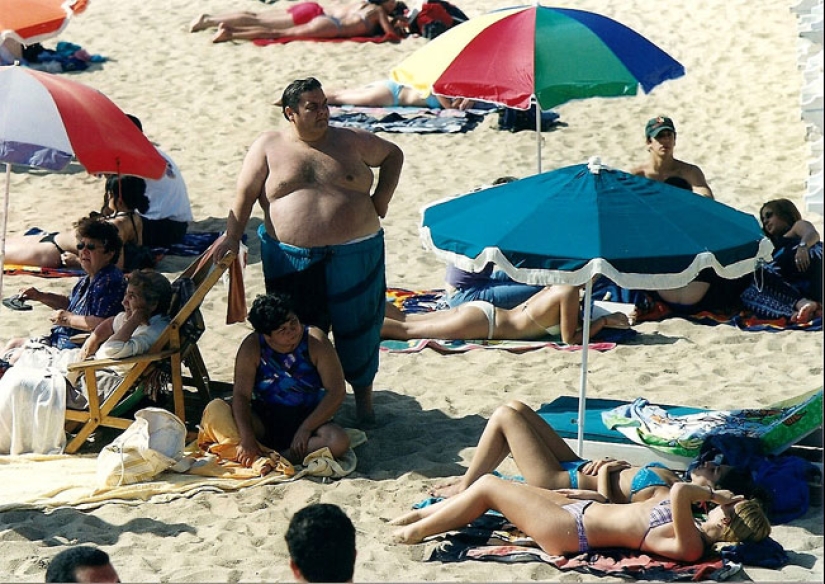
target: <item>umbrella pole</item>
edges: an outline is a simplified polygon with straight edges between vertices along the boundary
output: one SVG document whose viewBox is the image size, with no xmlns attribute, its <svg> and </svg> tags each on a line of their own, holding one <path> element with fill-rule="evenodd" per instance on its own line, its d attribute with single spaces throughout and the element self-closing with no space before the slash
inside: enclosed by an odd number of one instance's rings
<svg viewBox="0 0 825 584">
<path fill-rule="evenodd" d="M 579 457 L 583 457 L 583 447 L 585 420 L 587 375 L 588 365 L 589 339 L 591 311 L 592 287 L 592 279 L 588 279 L 585 290 L 582 349 L 582 359 L 579 398 L 578 417 L 577 454 Z"/>
<path fill-rule="evenodd" d="M 11 170 L 11 163 L 5 162 L 6 176 L 4 196 L 2 226 L 0 226 L 0 298 L 2 298 L 3 282 L 5 265 L 6 243 L 7 223 L 9 203 Z"/>
<path fill-rule="evenodd" d="M 537 160 L 538 174 L 542 173 L 541 146 L 541 109 L 537 99 L 534 99 L 534 103 L 536 108 L 536 132 L 537 154 Z"/>
</svg>

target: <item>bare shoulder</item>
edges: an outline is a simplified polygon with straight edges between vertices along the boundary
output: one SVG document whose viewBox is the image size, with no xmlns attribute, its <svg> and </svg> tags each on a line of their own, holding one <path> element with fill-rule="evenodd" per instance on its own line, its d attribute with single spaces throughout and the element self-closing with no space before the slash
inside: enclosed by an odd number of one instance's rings
<svg viewBox="0 0 825 584">
<path fill-rule="evenodd" d="M 398 148 L 395 144 L 378 136 L 371 132 L 358 128 L 348 128 L 330 127 L 331 136 L 340 144 L 343 144 L 347 148 L 359 153 L 360 157 L 369 164 L 373 161 L 381 161 L 392 150 Z"/>
<path fill-rule="evenodd" d="M 314 345 L 321 346 L 332 346 L 329 337 L 319 328 L 310 324 L 308 327 L 308 333 L 310 346 Z"/>
<path fill-rule="evenodd" d="M 646 165 L 641 164 L 635 166 L 630 169 L 629 173 L 636 176 L 647 176 Z"/>
</svg>

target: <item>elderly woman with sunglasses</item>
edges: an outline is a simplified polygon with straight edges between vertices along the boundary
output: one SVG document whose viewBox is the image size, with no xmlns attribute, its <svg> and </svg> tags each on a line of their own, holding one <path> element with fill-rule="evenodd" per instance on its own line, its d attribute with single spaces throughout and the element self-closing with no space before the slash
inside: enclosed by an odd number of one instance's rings
<svg viewBox="0 0 825 584">
<path fill-rule="evenodd" d="M 79 344 L 71 339 L 76 335 L 93 331 L 98 324 L 120 312 L 123 308 L 121 304 L 127 285 L 124 275 L 116 265 L 122 249 L 122 244 L 117 227 L 107 222 L 86 217 L 80 220 L 76 225 L 77 245 L 81 267 L 86 274 L 76 283 L 69 295 L 42 291 L 35 287 L 23 289 L 18 296 L 19 301 L 32 300 L 44 304 L 53 310 L 50 316 L 53 326 L 49 334 L 36 339 L 14 338 L 7 343 L 0 356 L 13 365 L 19 356 L 19 350 L 24 347 L 46 347 L 57 350 L 79 348 Z"/>
</svg>

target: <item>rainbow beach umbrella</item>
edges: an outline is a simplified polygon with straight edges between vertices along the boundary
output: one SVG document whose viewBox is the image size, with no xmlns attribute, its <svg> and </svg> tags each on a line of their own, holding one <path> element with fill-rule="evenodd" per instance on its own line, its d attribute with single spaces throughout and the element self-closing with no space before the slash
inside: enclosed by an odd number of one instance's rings
<svg viewBox="0 0 825 584">
<path fill-rule="evenodd" d="M 540 123 L 540 112 L 573 100 L 594 97 L 636 96 L 640 87 L 646 93 L 664 81 L 684 76 L 685 71 L 682 65 L 646 38 L 622 24 L 602 15 L 580 10 L 531 5 L 501 9 L 471 19 L 445 32 L 411 55 L 391 71 L 392 80 L 415 88 L 424 95 L 431 93 L 483 101 L 523 110 L 537 103 L 537 130 Z"/>
</svg>

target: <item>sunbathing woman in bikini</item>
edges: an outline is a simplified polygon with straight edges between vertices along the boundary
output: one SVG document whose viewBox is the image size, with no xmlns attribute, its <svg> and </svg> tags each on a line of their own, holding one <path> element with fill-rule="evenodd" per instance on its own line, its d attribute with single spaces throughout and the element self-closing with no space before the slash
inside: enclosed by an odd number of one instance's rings
<svg viewBox="0 0 825 584">
<path fill-rule="evenodd" d="M 524 403 L 515 400 L 497 408 L 489 420 L 480 438 L 470 466 L 461 478 L 430 490 L 431 496 L 448 497 L 464 491 L 483 476 L 494 471 L 507 456 L 511 455 L 526 483 L 540 488 L 556 490 L 569 494 L 574 490 L 594 491 L 593 497 L 604 502 L 625 503 L 642 501 L 657 496 L 659 491 L 668 489 L 675 484 L 686 480 L 700 486 L 727 489 L 747 496 L 759 494 L 747 470 L 710 462 L 706 462 L 696 465 L 685 478 L 663 465 L 654 462 L 641 467 L 608 458 L 590 461 L 581 459 L 556 432 L 534 411 Z"/>
<path fill-rule="evenodd" d="M 7 264 L 56 268 L 66 267 L 79 268 L 81 264 L 78 256 L 77 241 L 74 230 L 49 232 L 38 228 L 34 228 L 22 235 L 7 239 L 5 260 Z M 104 202 L 101 213 L 93 212 L 90 216 L 98 216 L 117 227 L 124 246 L 131 244 L 142 246 L 142 221 L 138 212 L 145 212 L 149 207 L 149 200 L 145 194 L 145 181 L 141 178 L 131 176 L 113 177 L 106 180 Z M 120 255 L 117 266 L 123 268 L 125 259 L 125 253 Z"/>
<path fill-rule="evenodd" d="M 432 535 L 463 527 L 491 509 L 500 512 L 548 554 L 557 555 L 616 547 L 652 553 L 683 562 L 697 562 L 716 542 L 757 542 L 769 537 L 771 526 L 759 502 L 723 490 L 719 491 L 687 483 L 678 483 L 650 500 L 628 504 L 613 504 L 581 499 L 569 499 L 558 493 L 529 485 L 510 482 L 491 476 L 485 476 L 464 492 L 444 501 L 415 510 L 390 522 L 402 526 L 392 536 L 398 543 L 415 544 Z M 692 504 L 706 501 L 716 504 L 703 522 L 696 522 L 692 512 Z"/>
<path fill-rule="evenodd" d="M 218 28 L 212 40 L 216 43 L 245 39 L 275 39 L 285 37 L 310 38 L 342 38 L 362 36 L 374 36 L 382 32 L 399 37 L 399 30 L 390 18 L 396 10 L 397 0 L 365 0 L 346 6 L 325 9 L 315 2 L 302 2 L 289 7 L 285 11 L 278 9 L 267 10 L 259 13 L 248 11 L 223 13 L 218 15 L 200 14 L 190 25 L 189 32 L 196 32 L 210 28 Z"/>
<path fill-rule="evenodd" d="M 420 314 L 405 314 L 389 303 L 380 335 L 385 339 L 406 340 L 420 338 L 460 339 L 508 339 L 515 340 L 540 339 L 549 336 L 561 335 L 562 342 L 579 345 L 583 339 L 581 327 L 579 286 L 554 285 L 542 289 L 526 301 L 511 309 L 502 309 L 484 301 L 468 302 L 451 309 Z M 601 316 L 591 321 L 590 334 L 595 335 L 603 328 L 630 328 L 631 322 L 627 315 L 619 312 Z"/>
</svg>

